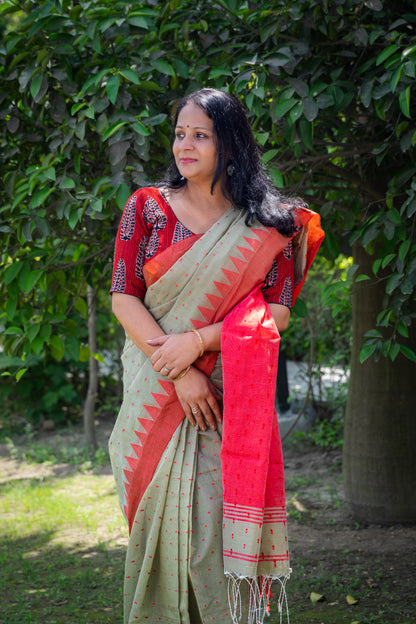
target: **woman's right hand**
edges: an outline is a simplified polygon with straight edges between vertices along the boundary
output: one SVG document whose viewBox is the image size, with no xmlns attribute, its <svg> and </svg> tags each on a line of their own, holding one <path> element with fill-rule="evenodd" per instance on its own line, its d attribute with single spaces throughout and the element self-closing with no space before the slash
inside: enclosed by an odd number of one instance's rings
<svg viewBox="0 0 416 624">
<path fill-rule="evenodd" d="M 222 422 L 222 416 L 219 404 L 219 398 L 214 386 L 207 375 L 192 365 L 189 372 L 182 378 L 174 382 L 177 395 L 188 420 L 193 427 L 198 426 L 201 430 L 205 431 L 208 425 L 211 429 L 215 431 L 217 427 L 217 422 Z"/>
</svg>

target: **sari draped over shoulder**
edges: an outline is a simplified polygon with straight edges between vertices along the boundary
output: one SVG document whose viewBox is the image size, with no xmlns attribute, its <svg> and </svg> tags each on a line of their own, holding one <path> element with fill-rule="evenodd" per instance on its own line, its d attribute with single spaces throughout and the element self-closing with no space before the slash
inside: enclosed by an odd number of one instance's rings
<svg viewBox="0 0 416 624">
<path fill-rule="evenodd" d="M 110 441 L 110 455 L 121 506 L 130 530 L 124 589 L 125 624 L 160 621 L 166 624 L 193 624 L 209 622 L 263 622 L 271 580 L 287 578 L 290 571 L 287 539 L 283 463 L 275 404 L 275 385 L 280 337 L 268 306 L 263 299 L 261 286 L 276 254 L 287 246 L 290 239 L 263 225 L 246 226 L 243 212 L 231 207 L 205 234 L 186 239 L 165 250 L 147 263 L 144 270 L 147 287 L 144 303 L 166 334 L 184 332 L 222 321 L 221 354 L 207 352 L 194 364 L 210 377 L 223 399 L 223 426 L 216 431 L 198 432 L 190 426 L 176 395 L 174 384 L 154 371 L 148 359 L 128 337 L 122 356 L 124 367 L 124 398 Z M 318 215 L 306 209 L 297 209 L 296 216 L 298 234 L 294 237 L 295 261 L 295 297 L 299 293 L 303 280 L 323 237 Z M 247 580 L 247 590 L 239 587 L 243 578 Z"/>
</svg>

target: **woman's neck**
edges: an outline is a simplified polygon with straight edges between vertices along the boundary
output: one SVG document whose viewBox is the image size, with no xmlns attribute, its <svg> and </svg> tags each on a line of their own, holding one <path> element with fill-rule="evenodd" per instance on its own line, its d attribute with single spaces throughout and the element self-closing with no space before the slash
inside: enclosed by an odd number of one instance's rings
<svg viewBox="0 0 416 624">
<path fill-rule="evenodd" d="M 212 210 L 216 208 L 219 212 L 226 211 L 231 206 L 231 202 L 223 194 L 220 183 L 218 181 L 211 193 L 211 184 L 200 185 L 192 181 L 187 181 L 187 182 L 184 188 L 185 192 L 196 206 L 205 206 L 207 207 L 212 206 Z"/>
<path fill-rule="evenodd" d="M 212 195 L 210 186 L 202 186 L 188 181 L 184 187 L 175 191 L 169 189 L 168 196 L 168 200 L 174 212 L 179 220 L 191 231 L 195 233 L 203 233 L 225 213 L 232 205 L 230 201 L 225 198 L 219 185 L 217 183 Z"/>
</svg>

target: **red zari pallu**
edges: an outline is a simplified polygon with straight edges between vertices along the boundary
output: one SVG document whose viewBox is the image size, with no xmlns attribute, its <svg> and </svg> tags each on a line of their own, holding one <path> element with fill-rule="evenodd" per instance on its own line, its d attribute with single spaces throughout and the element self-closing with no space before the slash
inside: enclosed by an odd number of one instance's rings
<svg viewBox="0 0 416 624">
<path fill-rule="evenodd" d="M 289 572 L 283 468 L 280 440 L 274 404 L 274 390 L 277 367 L 279 336 L 269 310 L 262 297 L 260 287 L 276 255 L 290 242 L 274 229 L 257 224 L 252 227 L 245 226 L 243 213 L 231 208 L 207 233 L 177 243 L 146 264 L 145 271 L 147 290 L 145 305 L 166 333 L 187 331 L 224 320 L 222 335 L 222 360 L 224 383 L 224 426 L 221 456 L 224 490 L 223 513 L 223 544 L 224 570 L 232 580 L 231 593 L 237 598 L 241 578 L 250 580 L 251 606 L 247 621 L 262 621 L 270 580 L 287 577 Z M 153 371 L 148 360 L 128 338 L 125 347 L 124 400 L 110 442 L 110 454 L 121 505 L 132 534 L 145 493 L 164 457 L 165 450 L 184 418 L 173 384 Z M 295 297 L 299 291 L 307 271 L 323 237 L 318 215 L 299 208 L 295 214 L 299 231 L 294 240 L 295 260 Z M 217 353 L 207 353 L 195 363 L 201 370 L 210 375 L 216 363 Z M 231 619 L 238 622 L 238 606 L 231 608 Z M 135 617 L 124 621 L 140 621 L 140 616 Z"/>
</svg>

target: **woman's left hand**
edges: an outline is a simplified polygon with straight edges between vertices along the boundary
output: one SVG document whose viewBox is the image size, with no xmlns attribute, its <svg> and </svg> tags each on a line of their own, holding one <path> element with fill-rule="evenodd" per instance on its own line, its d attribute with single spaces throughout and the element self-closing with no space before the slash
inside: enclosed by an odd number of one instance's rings
<svg viewBox="0 0 416 624">
<path fill-rule="evenodd" d="M 150 358 L 151 363 L 154 370 L 172 380 L 176 378 L 179 374 L 196 360 L 200 356 L 201 346 L 197 336 L 193 331 L 180 334 L 174 334 L 164 335 L 147 341 L 148 344 L 157 348 Z"/>
</svg>

